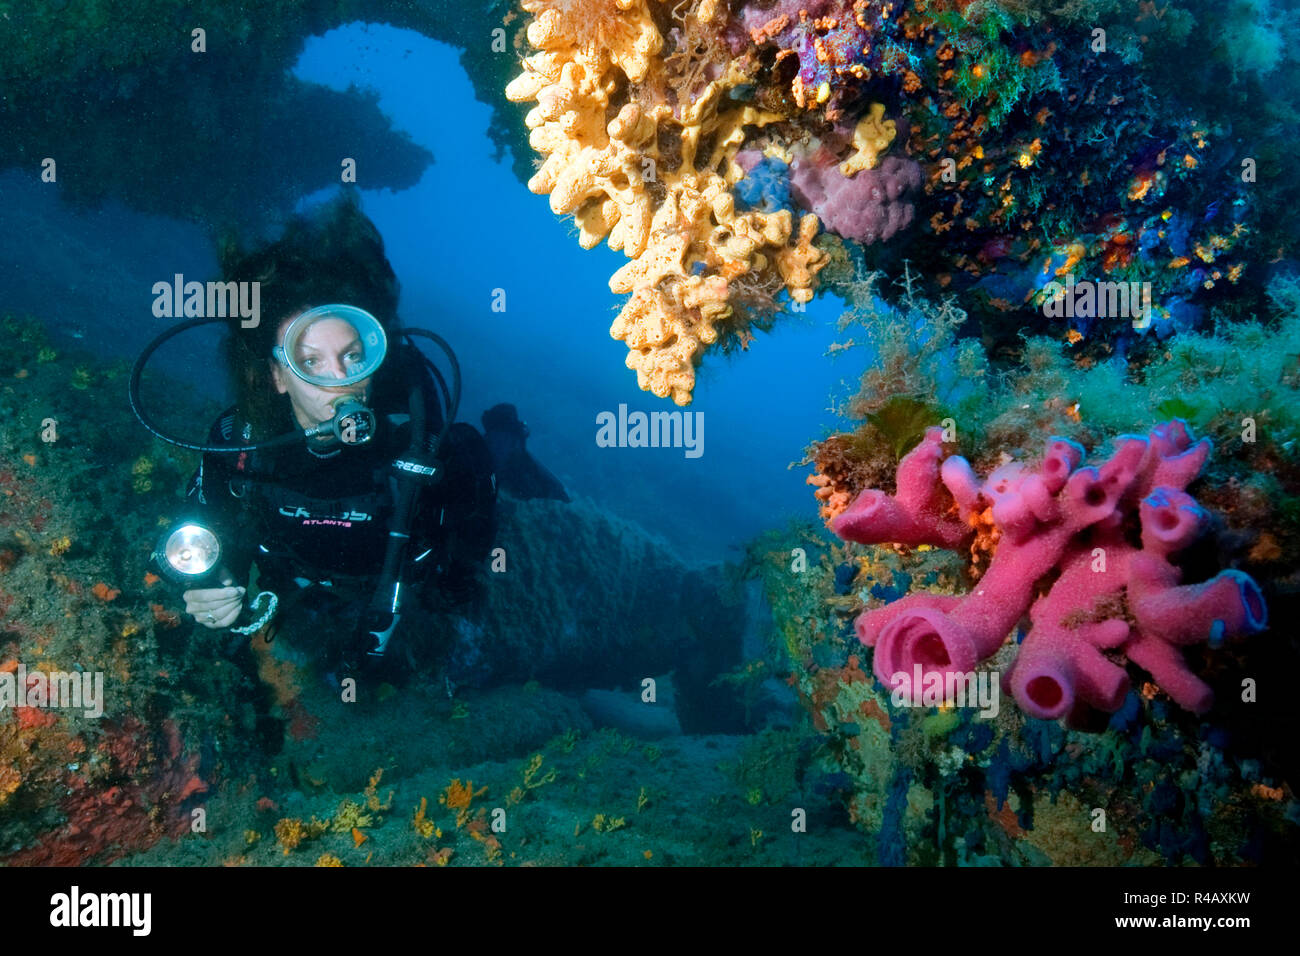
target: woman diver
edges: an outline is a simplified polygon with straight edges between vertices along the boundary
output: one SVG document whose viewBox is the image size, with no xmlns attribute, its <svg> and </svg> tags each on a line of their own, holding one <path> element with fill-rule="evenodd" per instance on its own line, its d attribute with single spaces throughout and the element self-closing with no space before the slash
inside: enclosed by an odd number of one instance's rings
<svg viewBox="0 0 1300 956">
<path fill-rule="evenodd" d="M 398 620 L 410 589 L 422 597 L 425 608 L 460 609 L 473 602 L 496 529 L 496 485 L 490 449 L 473 425 L 453 422 L 460 391 L 459 369 L 449 346 L 434 333 L 402 328 L 397 318 L 398 284 L 377 231 L 348 195 L 294 221 L 279 241 L 249 253 L 228 246 L 221 254 L 223 280 L 260 283 L 261 320 L 247 329 L 238 318 L 227 321 L 226 360 L 236 379 L 237 403 L 219 416 L 201 446 L 165 434 L 144 414 L 139 401 L 139 375 L 152 352 L 168 337 L 211 318 L 183 323 L 156 339 L 139 359 L 132 377 L 131 404 L 145 426 L 163 439 L 204 452 L 186 492 L 188 515 L 162 540 L 154 556 L 160 568 L 182 586 L 186 612 L 202 627 L 252 633 L 291 605 L 305 607 L 319 662 L 333 674 L 391 663 Z M 444 349 L 451 366 L 451 384 L 414 344 L 413 334 L 431 338 Z M 257 597 L 246 601 L 255 564 Z"/>
</svg>

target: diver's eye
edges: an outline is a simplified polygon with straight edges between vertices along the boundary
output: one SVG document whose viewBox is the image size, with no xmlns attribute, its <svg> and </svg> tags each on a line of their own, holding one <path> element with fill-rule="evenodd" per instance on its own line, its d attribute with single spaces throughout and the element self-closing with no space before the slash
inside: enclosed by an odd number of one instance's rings
<svg viewBox="0 0 1300 956">
<path fill-rule="evenodd" d="M 345 362 L 349 364 L 354 365 L 361 363 L 363 361 L 364 357 L 362 353 L 358 351 L 354 351 L 346 354 L 344 357 Z"/>
</svg>

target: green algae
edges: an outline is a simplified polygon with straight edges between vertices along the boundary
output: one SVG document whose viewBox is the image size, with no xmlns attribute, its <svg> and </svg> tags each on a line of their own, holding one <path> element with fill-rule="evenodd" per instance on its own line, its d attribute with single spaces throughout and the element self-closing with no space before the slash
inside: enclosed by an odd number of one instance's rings
<svg viewBox="0 0 1300 956">
<path fill-rule="evenodd" d="M 927 739 L 934 740 L 948 736 L 961 722 L 961 713 L 955 709 L 940 710 L 924 718 L 921 722 L 921 729 Z"/>
</svg>

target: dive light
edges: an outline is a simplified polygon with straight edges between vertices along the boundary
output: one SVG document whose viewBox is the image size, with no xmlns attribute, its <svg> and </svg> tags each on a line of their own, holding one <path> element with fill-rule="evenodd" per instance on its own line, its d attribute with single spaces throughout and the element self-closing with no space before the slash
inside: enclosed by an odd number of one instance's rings
<svg viewBox="0 0 1300 956">
<path fill-rule="evenodd" d="M 162 535 L 151 556 L 152 561 L 169 580 L 187 589 L 201 590 L 233 586 L 234 578 L 222 563 L 222 549 L 219 537 L 212 529 L 198 521 L 181 521 Z M 261 630 L 275 614 L 278 606 L 278 596 L 268 591 L 261 591 L 240 610 L 235 623 L 226 628 L 233 633 L 247 635 Z"/>
<path fill-rule="evenodd" d="M 153 562 L 169 580 L 188 589 L 221 586 L 224 569 L 221 564 L 222 550 L 219 538 L 213 530 L 195 521 L 183 521 L 169 528 L 160 539 L 152 555 Z M 224 577 L 231 579 L 227 572 Z"/>
</svg>

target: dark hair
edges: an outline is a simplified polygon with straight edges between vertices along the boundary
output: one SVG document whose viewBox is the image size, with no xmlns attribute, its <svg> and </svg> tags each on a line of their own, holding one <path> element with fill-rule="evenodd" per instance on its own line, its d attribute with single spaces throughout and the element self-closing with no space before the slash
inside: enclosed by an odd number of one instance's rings
<svg viewBox="0 0 1300 956">
<path fill-rule="evenodd" d="M 338 302 L 354 305 L 371 312 L 384 326 L 391 344 L 401 327 L 396 313 L 400 285 L 385 255 L 383 241 L 376 227 L 362 212 L 355 191 L 346 191 L 337 198 L 291 220 L 279 240 L 248 251 L 233 241 L 224 242 L 219 257 L 223 281 L 259 282 L 261 322 L 254 328 L 243 328 L 237 319 L 230 323 L 225 356 L 234 379 L 240 415 L 252 425 L 254 440 L 283 433 L 290 411 L 289 396 L 276 393 L 267 366 L 280 324 L 285 318 L 311 307 Z"/>
</svg>

